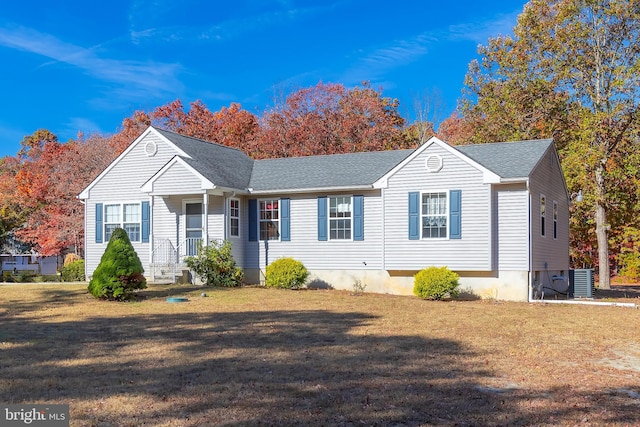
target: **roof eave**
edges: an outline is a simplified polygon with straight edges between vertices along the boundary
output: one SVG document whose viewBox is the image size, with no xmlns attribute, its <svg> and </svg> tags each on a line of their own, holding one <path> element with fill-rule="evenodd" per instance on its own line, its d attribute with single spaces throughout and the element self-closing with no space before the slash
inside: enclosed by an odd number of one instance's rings
<svg viewBox="0 0 640 427">
<path fill-rule="evenodd" d="M 317 187 L 313 187 L 294 189 L 290 189 L 284 188 L 280 189 L 254 190 L 250 188 L 248 190 L 251 195 L 259 195 L 282 194 L 290 194 L 313 193 L 329 192 L 352 191 L 359 191 L 370 190 L 375 187 L 371 184 L 364 185 L 342 186 Z"/>
</svg>

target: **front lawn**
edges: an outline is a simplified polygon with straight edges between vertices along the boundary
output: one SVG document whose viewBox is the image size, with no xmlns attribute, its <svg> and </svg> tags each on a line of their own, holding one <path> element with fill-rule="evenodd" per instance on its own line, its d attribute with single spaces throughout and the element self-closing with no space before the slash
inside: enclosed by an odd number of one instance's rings
<svg viewBox="0 0 640 427">
<path fill-rule="evenodd" d="M 89 295 L 85 285 L 44 284 L 40 285 L 0 285 L 0 403 L 70 403 L 72 426 L 337 425 L 450 425 L 473 426 L 532 425 L 640 425 L 640 310 L 616 307 L 554 305 L 481 301 L 430 302 L 408 297 L 319 290 L 289 291 L 259 288 L 213 289 L 182 285 L 150 286 L 135 303 L 99 302 Z M 168 297 L 188 297 L 188 303 L 167 303 Z"/>
</svg>

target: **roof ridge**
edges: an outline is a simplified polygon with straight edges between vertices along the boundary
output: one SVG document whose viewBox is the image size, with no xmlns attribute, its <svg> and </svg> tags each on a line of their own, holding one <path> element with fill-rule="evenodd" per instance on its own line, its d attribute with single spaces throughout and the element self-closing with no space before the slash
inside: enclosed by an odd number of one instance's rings
<svg viewBox="0 0 640 427">
<path fill-rule="evenodd" d="M 241 153 L 250 158 L 244 151 L 238 148 L 227 146 L 218 142 L 210 141 L 190 136 L 173 131 L 154 126 L 155 129 L 161 132 L 169 133 L 178 136 L 182 138 L 187 138 L 191 140 L 197 141 L 199 143 L 214 145 L 223 148 L 240 152 Z"/>
</svg>

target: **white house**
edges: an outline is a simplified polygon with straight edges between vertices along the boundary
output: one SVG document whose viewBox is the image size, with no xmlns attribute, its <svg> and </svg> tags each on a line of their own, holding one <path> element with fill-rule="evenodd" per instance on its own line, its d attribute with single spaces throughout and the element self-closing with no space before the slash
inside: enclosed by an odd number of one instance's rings
<svg viewBox="0 0 640 427">
<path fill-rule="evenodd" d="M 194 254 L 200 241 L 231 240 L 235 258 L 250 283 L 259 283 L 269 262 L 287 255 L 305 263 L 315 283 L 339 289 L 351 289 L 357 280 L 367 285 L 366 291 L 412 295 L 414 274 L 425 266 L 445 266 L 459 273 L 463 289 L 482 297 L 525 301 L 536 296 L 541 289 L 562 287 L 569 268 L 569 198 L 553 140 L 539 140 L 452 147 L 434 137 L 417 149 L 261 160 L 252 160 L 239 150 L 149 127 L 78 196 L 85 201 L 86 275 L 90 277 L 97 266 L 115 227 L 124 227 L 144 265 L 146 274 L 151 279 L 176 272 L 185 256 Z"/>
</svg>

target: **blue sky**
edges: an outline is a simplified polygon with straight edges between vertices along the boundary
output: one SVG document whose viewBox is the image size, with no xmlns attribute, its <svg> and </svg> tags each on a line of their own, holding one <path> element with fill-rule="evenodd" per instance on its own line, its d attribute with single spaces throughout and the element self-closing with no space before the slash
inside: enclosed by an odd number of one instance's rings
<svg viewBox="0 0 640 427">
<path fill-rule="evenodd" d="M 493 2 L 462 0 L 455 3 L 412 0 L 379 1 L 375 0 L 237 0 L 233 2 L 180 0 L 114 0 L 107 2 L 25 0 L 4 3 L 0 17 L 0 91 L 3 100 L 0 112 L 0 156 L 17 154 L 22 138 L 43 127 L 55 133 L 63 142 L 82 132 L 114 133 L 124 119 L 139 109 L 150 110 L 180 97 L 184 105 L 200 98 L 212 112 L 237 101 L 247 110 L 259 115 L 287 93 L 322 82 L 341 83 L 350 88 L 365 80 L 384 91 L 382 95 L 400 99 L 400 113 L 407 118 L 415 115 L 414 100 L 438 100 L 436 120 L 443 120 L 455 109 L 469 61 L 477 57 L 477 46 L 493 36 L 510 33 L 526 1 L 508 0 Z"/>
</svg>

